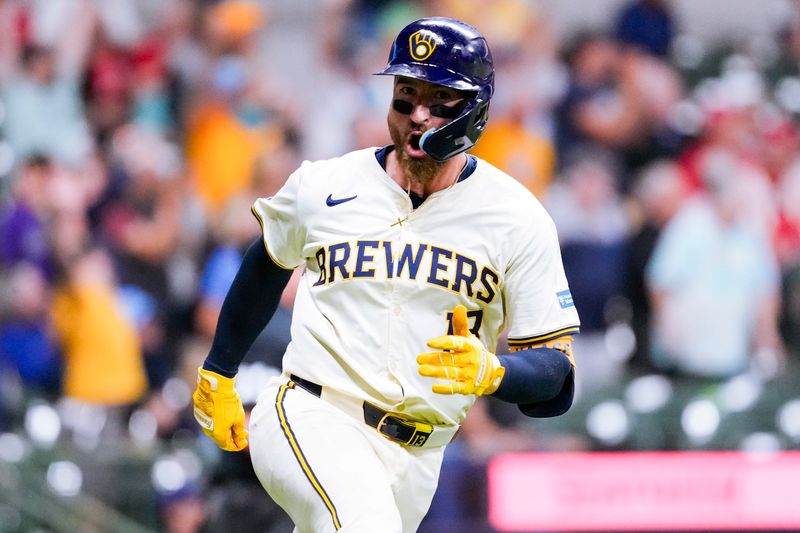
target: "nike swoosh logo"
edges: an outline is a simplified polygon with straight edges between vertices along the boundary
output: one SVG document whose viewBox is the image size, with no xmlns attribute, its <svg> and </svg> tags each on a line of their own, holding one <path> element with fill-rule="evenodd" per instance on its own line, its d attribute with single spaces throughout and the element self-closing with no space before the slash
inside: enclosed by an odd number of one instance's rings
<svg viewBox="0 0 800 533">
<path fill-rule="evenodd" d="M 358 197 L 356 195 L 350 197 L 334 199 L 330 193 L 326 199 L 326 206 L 332 207 L 352 200 Z"/>
</svg>

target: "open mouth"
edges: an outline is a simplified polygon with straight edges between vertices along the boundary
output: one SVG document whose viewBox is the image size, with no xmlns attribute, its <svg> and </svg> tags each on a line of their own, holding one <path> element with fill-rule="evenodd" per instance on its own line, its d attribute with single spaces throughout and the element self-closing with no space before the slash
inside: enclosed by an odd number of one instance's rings
<svg viewBox="0 0 800 533">
<path fill-rule="evenodd" d="M 422 136 L 422 132 L 412 132 L 408 137 L 408 142 L 406 147 L 406 151 L 409 156 L 416 157 L 422 157 L 426 155 L 424 151 L 420 148 L 420 141 Z"/>
</svg>

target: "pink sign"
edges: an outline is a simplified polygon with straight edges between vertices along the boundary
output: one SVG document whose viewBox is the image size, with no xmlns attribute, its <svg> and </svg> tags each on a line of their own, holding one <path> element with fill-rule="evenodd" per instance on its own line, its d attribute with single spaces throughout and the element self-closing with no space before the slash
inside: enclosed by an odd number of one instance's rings
<svg viewBox="0 0 800 533">
<path fill-rule="evenodd" d="M 595 453 L 534 453 L 501 455 L 491 461 L 488 471 L 489 491 L 489 521 L 499 531 L 547 531 L 748 530 L 800 530 L 800 452 L 788 452 L 770 455 L 753 455 L 735 452 L 599 452 Z"/>
</svg>

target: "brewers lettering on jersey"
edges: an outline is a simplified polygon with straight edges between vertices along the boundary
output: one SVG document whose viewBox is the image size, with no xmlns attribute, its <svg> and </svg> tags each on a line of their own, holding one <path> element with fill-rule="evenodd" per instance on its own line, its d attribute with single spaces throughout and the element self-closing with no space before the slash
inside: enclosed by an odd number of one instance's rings
<svg viewBox="0 0 800 533">
<path fill-rule="evenodd" d="M 580 325 L 562 265 L 555 225 L 538 200 L 512 177 L 468 153 L 484 129 L 494 88 L 494 70 L 488 44 L 474 28 L 452 18 L 427 18 L 412 22 L 397 34 L 383 75 L 393 76 L 393 91 L 387 119 L 392 145 L 359 149 L 328 161 L 303 162 L 274 197 L 256 199 L 251 209 L 261 225 L 262 237 L 250 247 L 225 300 L 210 353 L 198 373 L 198 386 L 194 394 L 195 416 L 203 431 L 225 450 L 249 449 L 255 471 L 268 494 L 287 511 L 299 532 L 414 532 L 427 512 L 437 485 L 443 453 L 478 396 L 487 395 L 515 404 L 528 416 L 541 417 L 562 415 L 572 404 L 575 371 L 571 342 Z M 246 430 L 244 411 L 233 383 L 238 367 L 256 336 L 269 320 L 293 269 L 303 269 L 291 323 L 292 339 L 284 355 L 282 375 L 265 384 Z M 493 354 L 502 332 L 506 331 L 511 354 Z"/>
</svg>

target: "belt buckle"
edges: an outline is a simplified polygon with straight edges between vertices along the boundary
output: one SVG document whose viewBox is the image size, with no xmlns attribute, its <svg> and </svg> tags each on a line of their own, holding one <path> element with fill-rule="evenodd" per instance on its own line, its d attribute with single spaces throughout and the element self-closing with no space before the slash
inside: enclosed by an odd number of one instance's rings
<svg viewBox="0 0 800 533">
<path fill-rule="evenodd" d="M 424 423 L 405 420 L 399 416 L 386 411 L 378 423 L 376 428 L 381 434 L 394 440 L 403 446 L 415 447 L 419 447 L 423 446 L 433 431 L 433 426 Z M 391 419 L 400 424 L 413 429 L 411 436 L 406 440 L 401 440 L 385 432 L 383 428 L 387 421 L 387 419 Z"/>
</svg>

